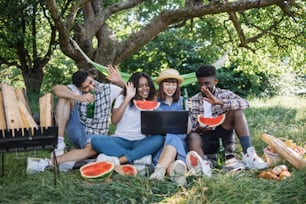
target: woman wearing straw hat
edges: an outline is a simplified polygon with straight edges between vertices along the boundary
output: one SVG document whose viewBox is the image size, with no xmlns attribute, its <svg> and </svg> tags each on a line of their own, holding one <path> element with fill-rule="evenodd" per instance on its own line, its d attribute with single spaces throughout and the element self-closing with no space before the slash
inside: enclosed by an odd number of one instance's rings
<svg viewBox="0 0 306 204">
<path fill-rule="evenodd" d="M 169 175 L 171 180 L 182 186 L 187 183 L 185 176 L 187 169 L 185 162 L 186 154 L 186 145 L 185 140 L 186 134 L 174 134 L 166 133 L 165 140 L 163 148 L 154 156 L 153 161 L 157 164 L 153 173 L 150 177 L 151 180 L 163 180 L 166 174 Z M 163 111 L 183 110 L 183 106 L 180 88 L 179 86 L 182 82 L 183 78 L 177 70 L 170 68 L 162 71 L 156 80 L 157 84 L 159 85 L 158 100 L 160 103 L 158 110 Z"/>
</svg>

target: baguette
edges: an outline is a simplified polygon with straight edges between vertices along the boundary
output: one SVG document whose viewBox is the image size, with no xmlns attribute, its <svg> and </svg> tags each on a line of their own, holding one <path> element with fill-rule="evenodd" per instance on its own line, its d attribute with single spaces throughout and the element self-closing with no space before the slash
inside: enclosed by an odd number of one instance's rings
<svg viewBox="0 0 306 204">
<path fill-rule="evenodd" d="M 280 139 L 268 134 L 269 133 L 264 133 L 261 135 L 261 139 L 270 146 L 284 159 L 294 166 L 295 168 L 300 169 L 306 168 L 306 161 L 302 156 L 292 149 L 290 148 L 281 140 Z"/>
</svg>

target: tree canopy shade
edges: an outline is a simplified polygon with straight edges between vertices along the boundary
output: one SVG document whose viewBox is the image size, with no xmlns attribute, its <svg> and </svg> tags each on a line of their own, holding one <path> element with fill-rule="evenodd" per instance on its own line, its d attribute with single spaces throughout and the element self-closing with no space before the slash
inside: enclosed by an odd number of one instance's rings
<svg viewBox="0 0 306 204">
<path fill-rule="evenodd" d="M 56 43 L 56 27 L 52 25 L 52 19 L 47 16 L 43 6 L 40 1 L 32 0 L 27 0 L 23 1 L 17 0 L 1 0 L 0 5 L 0 68 L 7 69 L 13 66 L 19 69 L 23 76 L 25 84 L 29 92 L 39 92 L 41 87 L 44 75 L 43 69 L 50 59 Z"/>
<path fill-rule="evenodd" d="M 165 1 L 151 0 L 80 0 L 76 1 L 66 0 L 57 1 L 53 0 L 40 1 L 34 0 L 2 0 L 0 6 L 0 69 L 5 69 L 14 66 L 21 71 L 28 92 L 39 92 L 45 72 L 45 66 L 49 61 L 58 42 L 63 53 L 74 61 L 79 69 L 84 69 L 97 73 L 93 68 L 71 44 L 68 38 L 72 37 L 89 57 L 93 61 L 103 65 L 112 64 L 120 64 L 120 66 L 129 66 L 128 74 L 144 65 L 149 69 L 157 69 L 152 73 L 157 74 L 159 68 L 164 68 L 168 66 L 179 68 L 181 73 L 187 74 L 193 71 L 190 67 L 200 63 L 199 58 L 195 58 L 201 53 L 202 61 L 213 62 L 230 47 L 234 48 L 231 55 L 235 63 L 247 62 L 244 51 L 235 49 L 239 47 L 255 53 L 264 54 L 268 53 L 272 58 L 280 54 L 285 58 L 295 50 L 295 46 L 304 44 L 303 31 L 305 7 L 305 3 L 300 0 L 232 0 L 228 1 L 182 0 L 169 0 Z M 161 52 L 153 45 L 153 41 L 165 45 L 158 47 L 165 49 Z M 290 61 L 296 70 L 301 65 L 301 61 Z M 143 64 L 149 62 L 157 61 L 162 63 Z M 271 53 L 271 49 L 279 50 Z M 53 68 L 58 65 L 47 66 Z M 138 60 L 136 64 L 133 59 Z M 146 57 L 150 60 L 145 61 Z"/>
<path fill-rule="evenodd" d="M 224 25 L 224 30 L 228 31 L 227 42 L 222 43 L 236 42 L 236 46 L 244 47 L 250 49 L 256 49 L 251 45 L 257 42 L 265 35 L 273 35 L 280 38 L 276 33 L 279 25 L 286 21 L 296 21 L 300 14 L 303 4 L 299 1 L 267 0 L 246 0 L 224 1 L 210 1 L 188 0 L 184 1 L 174 0 L 165 1 L 143 0 L 109 1 L 93 0 L 67 1 L 66 4 L 60 5 L 54 0 L 46 0 L 47 5 L 59 33 L 59 40 L 61 48 L 64 54 L 68 56 L 76 62 L 79 68 L 90 69 L 90 65 L 87 64 L 85 59 L 74 48 L 69 41 L 69 37 L 73 37 L 88 56 L 94 61 L 100 64 L 118 64 L 129 57 L 143 47 L 149 42 L 158 36 L 158 34 L 170 28 L 176 28 L 185 25 L 186 21 L 206 16 L 223 14 L 227 15 Z M 258 18 L 260 22 L 252 21 L 252 18 L 259 16 L 262 9 L 273 12 L 273 16 L 269 16 L 272 20 Z M 286 36 L 286 40 L 294 40 L 296 36 Z M 233 29 L 229 28 L 228 21 L 231 22 Z M 239 41 L 238 45 L 234 36 L 238 36 Z M 210 40 L 206 43 L 212 43 Z M 266 20 L 269 24 L 265 24 Z"/>
</svg>

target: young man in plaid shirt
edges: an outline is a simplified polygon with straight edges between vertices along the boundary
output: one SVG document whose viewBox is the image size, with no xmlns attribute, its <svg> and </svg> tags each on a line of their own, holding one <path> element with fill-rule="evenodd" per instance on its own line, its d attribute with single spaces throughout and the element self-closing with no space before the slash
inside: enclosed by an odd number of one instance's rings
<svg viewBox="0 0 306 204">
<path fill-rule="evenodd" d="M 218 81 L 215 67 L 210 65 L 201 65 L 195 72 L 200 90 L 200 92 L 189 99 L 190 113 L 193 129 L 186 139 L 189 152 L 187 156 L 187 164 L 189 164 L 189 168 L 193 168 L 196 173 L 204 173 L 208 171 L 203 158 L 205 158 L 204 154 L 216 154 L 219 146 L 219 137 L 221 137 L 226 150 L 230 153 L 233 153 L 235 149 L 235 141 L 233 133 L 234 130 L 239 139 L 243 152 L 242 162 L 244 163 L 247 168 L 256 169 L 262 169 L 267 167 L 267 164 L 259 157 L 258 157 L 254 148 L 251 144 L 251 140 L 247 121 L 243 110 L 249 107 L 248 101 L 242 98 L 231 91 L 222 89 L 216 87 Z M 223 123 L 215 128 L 205 127 L 201 127 L 198 122 L 198 115 L 201 115 L 205 117 L 214 117 L 221 114 L 225 114 L 225 119 Z M 229 154 L 227 159 L 233 158 L 233 154 Z"/>
<path fill-rule="evenodd" d="M 72 77 L 73 84 L 67 85 L 57 85 L 53 87 L 54 94 L 59 98 L 56 109 L 56 118 L 58 126 L 58 143 L 56 151 L 58 165 L 67 162 L 68 168 L 73 168 L 75 162 L 94 157 L 98 154 L 92 149 L 90 142 L 91 138 L 95 135 L 104 135 L 108 134 L 109 122 L 111 112 L 112 104 L 116 97 L 121 93 L 122 89 L 125 85 L 117 68 L 112 66 L 108 66 L 109 76 L 106 78 L 112 83 L 101 83 L 93 79 L 87 72 L 81 71 L 75 72 Z M 44 171 L 46 167 L 53 166 L 52 160 L 47 158 L 42 159 L 36 158 L 28 158 L 27 172 L 32 173 Z M 78 148 L 70 151 L 64 154 L 65 143 L 64 142 L 64 132 L 70 141 Z M 95 103 L 94 117 L 90 118 L 86 117 L 87 104 L 94 101 Z"/>
</svg>

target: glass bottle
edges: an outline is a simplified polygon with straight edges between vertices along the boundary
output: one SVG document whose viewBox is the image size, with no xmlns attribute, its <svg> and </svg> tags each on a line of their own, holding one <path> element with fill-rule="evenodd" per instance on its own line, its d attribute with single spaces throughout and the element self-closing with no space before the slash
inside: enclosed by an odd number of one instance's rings
<svg viewBox="0 0 306 204">
<path fill-rule="evenodd" d="M 92 102 L 87 104 L 87 108 L 86 115 L 87 118 L 93 118 L 94 114 L 95 104 L 95 100 Z M 94 91 L 90 91 L 92 92 L 90 93 L 94 95 Z"/>
<path fill-rule="evenodd" d="M 225 155 L 225 149 L 223 145 L 222 139 L 223 138 L 219 137 L 219 146 L 217 154 L 217 161 L 218 167 L 220 167 L 224 166 L 226 158 Z"/>
<path fill-rule="evenodd" d="M 188 93 L 187 88 L 184 88 L 183 91 L 183 109 L 185 110 L 189 110 L 188 101 Z"/>
</svg>

